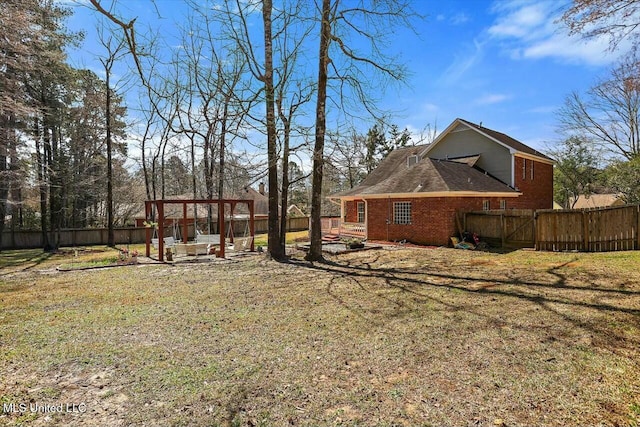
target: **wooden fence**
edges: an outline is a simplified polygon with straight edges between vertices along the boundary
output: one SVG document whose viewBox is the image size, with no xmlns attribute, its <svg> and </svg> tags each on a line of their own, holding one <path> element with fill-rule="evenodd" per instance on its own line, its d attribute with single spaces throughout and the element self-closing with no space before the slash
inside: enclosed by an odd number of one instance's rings
<svg viewBox="0 0 640 427">
<path fill-rule="evenodd" d="M 97 228 L 93 229 L 66 229 L 50 233 L 49 238 L 51 242 L 59 242 L 59 246 L 74 247 L 72 246 L 106 245 L 108 237 L 106 228 Z M 42 233 L 38 231 L 4 231 L 1 237 L 1 249 L 22 249 L 43 247 Z M 117 245 L 141 243 L 145 243 L 146 227 L 115 228 L 115 240 Z M 298 231 L 308 229 L 309 223 L 308 217 L 295 217 L 287 219 L 287 231 Z M 234 236 L 243 236 L 248 233 L 247 220 L 234 220 Z M 255 224 L 255 234 L 262 234 L 268 231 L 268 219 L 256 219 Z M 164 236 L 173 236 L 173 230 L 171 226 L 165 228 Z M 189 238 L 194 238 L 193 223 L 188 228 Z M 230 225 L 228 220 L 224 228 L 229 229 Z M 217 222 L 211 232 L 216 233 Z"/>
<path fill-rule="evenodd" d="M 462 227 L 467 231 L 476 233 L 491 245 L 505 248 L 534 247 L 538 250 L 553 251 L 565 251 L 570 250 L 590 252 L 629 250 L 640 250 L 640 205 L 628 205 L 619 207 L 575 210 L 517 210 L 470 212 L 462 213 Z"/>
<path fill-rule="evenodd" d="M 58 242 L 58 246 L 64 246 L 69 247 L 107 244 L 108 236 L 108 232 L 107 228 L 97 228 L 93 229 L 65 229 L 58 232 L 51 232 L 48 237 L 50 242 Z M 1 248 L 4 250 L 9 249 L 16 249 L 39 248 L 43 247 L 42 231 L 20 231 L 10 232 L 2 232 Z M 116 228 L 114 232 L 116 244 L 141 243 L 145 241 L 145 235 L 146 227 L 138 228 L 130 227 L 128 228 Z"/>
<path fill-rule="evenodd" d="M 492 246 L 496 246 L 504 248 L 515 248 L 534 247 L 535 243 L 535 235 L 534 210 L 499 210 L 497 211 L 487 211 L 469 212 L 463 213 L 462 226 L 464 230 L 471 232 L 477 233 L 481 238 Z"/>
<path fill-rule="evenodd" d="M 622 206 L 603 209 L 579 210 L 562 210 L 558 211 L 548 210 L 536 212 L 536 246 L 537 250 L 559 251 L 574 250 L 578 251 L 595 252 L 630 250 L 640 250 L 640 236 L 638 232 L 640 228 L 640 206 Z"/>
</svg>

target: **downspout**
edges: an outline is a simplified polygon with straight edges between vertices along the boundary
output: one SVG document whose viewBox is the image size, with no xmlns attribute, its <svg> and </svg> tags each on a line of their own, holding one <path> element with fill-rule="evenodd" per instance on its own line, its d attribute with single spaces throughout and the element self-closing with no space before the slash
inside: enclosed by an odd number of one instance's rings
<svg viewBox="0 0 640 427">
<path fill-rule="evenodd" d="M 363 199 L 364 203 L 364 239 L 367 240 L 368 238 L 368 203 L 366 199 Z"/>
<path fill-rule="evenodd" d="M 391 207 L 390 196 L 388 196 L 388 212 L 386 222 L 386 240 L 388 243 L 389 239 L 389 227 L 391 215 Z"/>
<path fill-rule="evenodd" d="M 513 152 L 511 152 L 511 187 L 515 189 L 516 188 L 515 181 L 515 153 Z"/>
<path fill-rule="evenodd" d="M 341 198 L 340 201 L 340 217 L 337 225 L 338 227 L 338 236 L 341 236 L 342 226 L 344 221 L 345 215 L 345 200 Z M 330 234 L 332 231 L 332 227 L 330 224 Z"/>
</svg>

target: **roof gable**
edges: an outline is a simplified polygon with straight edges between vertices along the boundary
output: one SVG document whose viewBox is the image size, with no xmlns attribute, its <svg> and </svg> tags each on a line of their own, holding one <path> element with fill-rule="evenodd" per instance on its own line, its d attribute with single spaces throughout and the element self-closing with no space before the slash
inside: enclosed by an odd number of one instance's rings
<svg viewBox="0 0 640 427">
<path fill-rule="evenodd" d="M 529 156 L 533 156 L 545 162 L 550 162 L 554 161 L 544 154 L 503 133 L 487 128 L 457 117 L 434 141 L 434 142 L 423 151 L 422 155 L 425 156 L 446 138 L 450 133 L 455 132 L 462 126 L 466 129 L 470 129 L 486 137 L 496 143 L 508 149 L 515 154 L 524 154 Z"/>
</svg>

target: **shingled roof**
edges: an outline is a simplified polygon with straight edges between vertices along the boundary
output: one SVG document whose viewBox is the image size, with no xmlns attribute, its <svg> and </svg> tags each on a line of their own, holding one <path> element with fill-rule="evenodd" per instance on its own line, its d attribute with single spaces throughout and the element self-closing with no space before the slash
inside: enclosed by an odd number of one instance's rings
<svg viewBox="0 0 640 427">
<path fill-rule="evenodd" d="M 486 192 L 517 193 L 511 187 L 473 167 L 473 162 L 469 157 L 467 161 L 453 160 L 438 160 L 427 158 L 421 158 L 416 164 L 408 165 L 407 158 L 424 150 L 426 145 L 403 148 L 392 151 L 368 177 L 359 185 L 354 188 L 332 196 L 333 197 L 345 197 L 361 195 L 412 193 L 449 192 Z"/>
</svg>

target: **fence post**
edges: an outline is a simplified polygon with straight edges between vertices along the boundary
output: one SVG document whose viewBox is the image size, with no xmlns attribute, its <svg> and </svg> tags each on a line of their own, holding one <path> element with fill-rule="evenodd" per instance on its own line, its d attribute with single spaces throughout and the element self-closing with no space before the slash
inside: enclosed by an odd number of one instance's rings
<svg viewBox="0 0 640 427">
<path fill-rule="evenodd" d="M 535 251 L 536 242 L 536 238 L 535 233 L 536 233 L 535 222 L 534 217 L 535 219 L 535 210 L 532 210 L 531 213 L 532 216 L 531 219 L 532 235 L 531 233 L 532 239 L 532 244 Z"/>
<path fill-rule="evenodd" d="M 538 251 L 541 250 L 538 243 L 539 239 L 538 234 L 537 217 L 538 217 L 537 211 L 533 210 L 533 239 L 534 249 Z"/>
<path fill-rule="evenodd" d="M 582 231 L 583 235 L 582 244 L 582 251 L 586 251 L 585 252 L 589 251 L 589 233 L 588 220 L 587 213 L 586 211 L 582 211 Z"/>
<path fill-rule="evenodd" d="M 636 234 L 636 250 L 640 250 L 640 203 L 636 208 L 636 217 L 637 221 Z"/>
<path fill-rule="evenodd" d="M 501 248 L 504 249 L 505 247 L 505 221 L 504 214 L 502 213 L 500 214 L 501 228 Z"/>
</svg>

